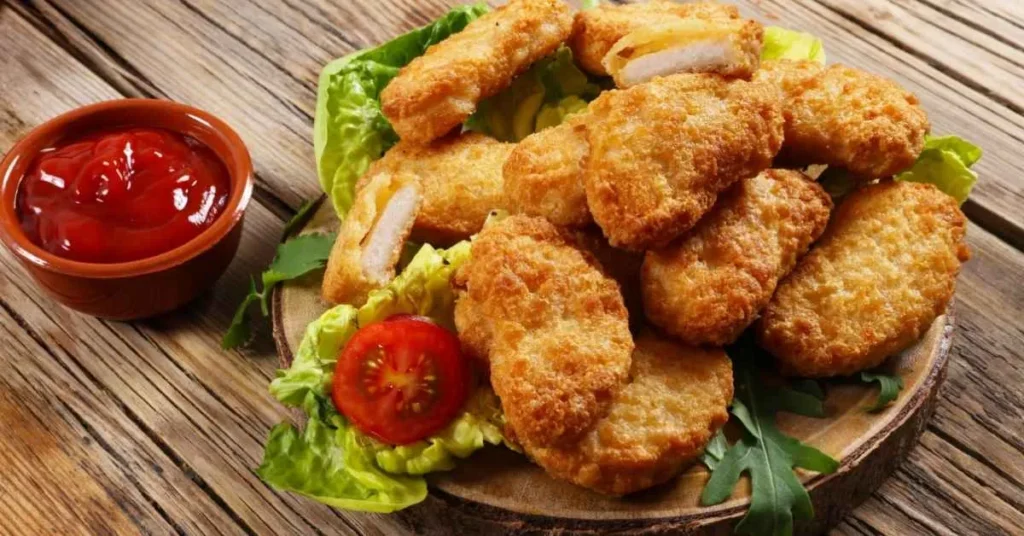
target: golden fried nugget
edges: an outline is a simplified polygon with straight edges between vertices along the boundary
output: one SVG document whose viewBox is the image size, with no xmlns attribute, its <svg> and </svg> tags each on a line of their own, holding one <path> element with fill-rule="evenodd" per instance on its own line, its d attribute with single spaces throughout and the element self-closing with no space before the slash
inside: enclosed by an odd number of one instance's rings
<svg viewBox="0 0 1024 536">
<path fill-rule="evenodd" d="M 736 181 L 753 176 L 769 167 L 782 142 L 783 121 L 777 90 L 770 85 L 727 79 L 711 74 L 679 74 L 661 78 L 624 90 L 606 92 L 591 103 L 587 130 L 590 148 L 585 170 L 587 203 L 594 219 L 614 246 L 625 249 L 642 250 L 661 247 L 691 228 L 713 205 L 718 195 Z"/>
<path fill-rule="evenodd" d="M 733 397 L 733 381 L 731 361 L 721 349 L 702 349 L 680 345 L 648 333 L 638 337 L 632 361 L 631 381 L 613 397 L 608 415 L 576 444 L 554 447 L 524 446 L 525 453 L 554 476 L 605 494 L 621 495 L 644 489 L 673 478 L 702 453 L 709 440 L 728 420 L 727 408 Z"/>
<path fill-rule="evenodd" d="M 952 296 L 961 262 L 970 258 L 964 240 L 966 221 L 955 200 L 928 183 L 885 182 L 860 188 L 842 201 L 820 241 L 779 285 L 756 328 L 759 344 L 777 357 L 785 373 L 809 377 L 823 377 L 847 375 L 879 365 L 887 357 L 913 344 L 945 309 Z"/>
<path fill-rule="evenodd" d="M 632 31 L 681 18 L 697 18 L 709 20 L 726 20 L 739 18 L 739 10 L 734 6 L 709 2 L 687 3 L 680 3 L 664 0 L 654 0 L 643 3 L 616 5 L 604 2 L 594 8 L 578 12 L 573 23 L 572 36 L 569 41 L 574 57 L 585 70 L 597 75 L 608 75 L 608 72 L 602 64 L 602 60 L 617 42 Z"/>
<path fill-rule="evenodd" d="M 630 87 L 650 80 L 655 77 L 681 73 L 716 73 L 726 77 L 750 78 L 758 68 L 763 44 L 763 26 L 756 21 L 735 19 L 717 20 L 688 18 L 674 20 L 636 29 L 619 40 L 602 60 L 602 64 L 620 88 Z"/>
<path fill-rule="evenodd" d="M 572 116 L 564 123 L 535 133 L 520 141 L 512 151 L 505 163 L 503 173 L 506 202 L 511 211 L 546 218 L 557 225 L 576 227 L 585 227 L 593 222 L 587 205 L 583 174 L 585 160 L 589 151 L 586 134 L 586 112 Z"/>
<path fill-rule="evenodd" d="M 688 233 L 666 248 L 647 252 L 642 273 L 644 307 L 648 320 L 688 344 L 721 346 L 732 343 L 756 318 L 769 301 L 780 279 L 791 271 L 799 258 L 825 229 L 832 206 L 831 199 L 821 186 L 800 172 L 787 170 L 769 170 L 734 185 L 722 196 L 711 211 Z"/>
<path fill-rule="evenodd" d="M 532 63 L 551 53 L 570 36 L 573 20 L 572 10 L 561 0 L 511 0 L 505 5 L 469 23 L 463 30 L 428 48 L 425 54 L 412 60 L 381 92 L 382 111 L 402 139 L 414 143 L 426 143 L 447 133 L 467 119 L 481 100 L 497 93 L 508 86 L 516 75 L 527 69 Z"/>
<path fill-rule="evenodd" d="M 891 176 L 910 167 L 921 152 L 930 123 L 916 96 L 888 79 L 843 65 L 822 66 L 814 61 L 766 61 L 755 75 L 755 79 L 771 83 L 782 89 L 785 120 L 785 141 L 779 158 L 788 165 L 826 164 L 845 168 L 858 176 L 869 179 Z"/>
<path fill-rule="evenodd" d="M 485 349 L 490 363 L 491 384 L 500 398 L 509 429 L 521 445 L 542 446 L 574 442 L 604 416 L 616 390 L 624 384 L 629 371 L 633 342 L 628 326 L 628 317 L 617 283 L 605 274 L 593 256 L 578 245 L 575 236 L 543 219 L 516 215 L 486 226 L 473 241 L 470 260 L 460 269 L 456 283 L 466 286 L 456 305 L 457 329 L 465 336 L 466 304 L 470 304 L 482 323 L 474 323 L 475 336 L 468 346 Z"/>
<path fill-rule="evenodd" d="M 415 220 L 420 203 L 419 187 L 415 178 L 408 175 L 396 175 L 381 173 L 374 177 L 365 187 L 358 191 L 352 206 L 342 223 L 328 260 L 322 284 L 322 297 L 331 304 L 346 303 L 359 307 L 365 302 L 370 291 L 385 286 L 395 275 L 395 267 Z"/>
<path fill-rule="evenodd" d="M 502 182 L 502 166 L 515 145 L 501 142 L 479 133 L 466 133 L 447 136 L 426 145 L 417 145 L 401 141 L 373 163 L 357 184 L 357 190 L 379 173 L 408 174 L 417 178 L 422 201 L 411 235 L 412 240 L 444 246 L 466 239 L 480 230 L 490 211 L 494 209 L 506 209 Z"/>
</svg>

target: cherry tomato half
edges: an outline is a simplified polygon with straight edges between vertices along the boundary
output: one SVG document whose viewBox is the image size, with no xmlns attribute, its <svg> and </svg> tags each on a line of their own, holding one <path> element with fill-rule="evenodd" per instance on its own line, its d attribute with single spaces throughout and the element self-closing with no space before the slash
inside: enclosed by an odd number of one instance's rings
<svg viewBox="0 0 1024 536">
<path fill-rule="evenodd" d="M 447 425 L 463 406 L 469 391 L 471 378 L 466 359 L 462 356 L 458 339 L 452 332 L 424 318 L 406 315 L 396 315 L 384 321 L 363 327 L 349 340 L 338 359 L 332 384 L 332 397 L 335 405 L 359 430 L 389 444 L 400 445 L 423 439 Z"/>
</svg>

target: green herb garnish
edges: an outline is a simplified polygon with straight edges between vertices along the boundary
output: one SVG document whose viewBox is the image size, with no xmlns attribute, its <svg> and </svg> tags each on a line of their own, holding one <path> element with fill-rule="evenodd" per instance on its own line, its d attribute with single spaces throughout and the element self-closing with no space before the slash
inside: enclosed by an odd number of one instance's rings
<svg viewBox="0 0 1024 536">
<path fill-rule="evenodd" d="M 277 253 L 267 270 L 261 274 L 262 289 L 258 290 L 255 278 L 250 278 L 250 291 L 234 314 L 232 321 L 221 342 L 223 349 L 230 349 L 241 345 L 251 338 L 251 328 L 247 312 L 251 304 L 258 302 L 263 316 L 269 316 L 269 302 L 270 292 L 276 284 L 297 278 L 325 266 L 336 236 L 336 234 L 310 234 L 298 236 L 290 239 L 278 246 Z"/>
<path fill-rule="evenodd" d="M 892 375 L 881 372 L 873 372 L 865 371 L 860 373 L 859 380 L 866 383 L 878 382 L 880 387 L 879 394 L 874 404 L 867 409 L 868 412 L 876 412 L 880 411 L 897 398 L 899 393 L 903 388 L 903 382 L 901 377 L 897 375 Z"/>
</svg>

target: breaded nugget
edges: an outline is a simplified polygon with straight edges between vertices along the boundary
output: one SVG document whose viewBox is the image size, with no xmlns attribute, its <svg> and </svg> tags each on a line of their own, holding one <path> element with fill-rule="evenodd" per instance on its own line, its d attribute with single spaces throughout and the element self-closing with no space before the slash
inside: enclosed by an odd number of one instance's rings
<svg viewBox="0 0 1024 536">
<path fill-rule="evenodd" d="M 613 246 L 625 249 L 642 250 L 661 247 L 691 228 L 712 206 L 720 193 L 738 180 L 750 177 L 769 167 L 781 144 L 783 122 L 777 90 L 770 85 L 723 78 L 707 74 L 680 74 L 662 78 L 628 89 L 606 92 L 591 103 L 588 125 L 590 152 L 586 164 L 586 196 L 591 214 Z"/>
<path fill-rule="evenodd" d="M 673 478 L 702 453 L 708 441 L 728 420 L 727 408 L 733 397 L 733 381 L 731 361 L 721 349 L 700 349 L 677 344 L 648 333 L 638 338 L 632 362 L 631 381 L 615 395 L 608 414 L 577 444 L 561 447 L 539 448 L 525 445 L 525 453 L 554 476 L 605 494 L 620 495 L 640 490 Z"/>
<path fill-rule="evenodd" d="M 645 320 L 641 290 L 641 270 L 644 260 L 643 253 L 619 249 L 610 245 L 599 229 L 592 227 L 578 232 L 577 236 L 581 246 L 591 252 L 608 275 L 618 283 L 624 302 L 629 313 L 630 327 L 636 329 L 643 326 Z"/>
<path fill-rule="evenodd" d="M 331 304 L 346 303 L 359 307 L 366 301 L 368 293 L 387 284 L 395 275 L 395 267 L 415 220 L 421 199 L 416 179 L 410 176 L 381 173 L 374 177 L 365 187 L 358 191 L 352 206 L 342 223 L 328 260 L 322 284 L 322 297 Z"/>
<path fill-rule="evenodd" d="M 585 227 L 593 222 L 587 205 L 583 175 L 584 165 L 589 149 L 586 133 L 587 114 L 584 112 L 570 117 L 565 123 L 532 134 L 517 144 L 505 162 L 503 172 L 506 203 L 511 211 L 546 218 L 557 225 L 576 227 Z"/>
<path fill-rule="evenodd" d="M 466 320 L 465 307 L 468 302 L 485 325 L 474 328 L 484 337 L 469 346 L 484 346 L 490 363 L 491 384 L 500 398 L 510 431 L 521 445 L 544 446 L 574 442 L 606 414 L 611 398 L 627 378 L 633 346 L 627 314 L 617 283 L 605 274 L 592 255 L 580 247 L 574 234 L 558 228 L 542 218 L 515 215 L 489 225 L 473 240 L 471 258 L 460 270 L 456 281 L 466 287 L 456 305 L 457 319 Z M 465 322 L 456 321 L 460 334 L 465 334 Z"/>
<path fill-rule="evenodd" d="M 787 170 L 767 170 L 730 188 L 695 228 L 665 249 L 647 252 L 642 273 L 644 309 L 649 320 L 687 344 L 720 346 L 732 343 L 754 320 L 770 299 L 780 279 L 791 271 L 799 258 L 825 229 L 832 206 L 831 198 L 818 184 L 799 172 Z"/>
<path fill-rule="evenodd" d="M 636 29 L 619 40 L 602 60 L 602 64 L 620 88 L 630 87 L 650 80 L 655 77 L 681 73 L 716 73 L 724 76 L 749 79 L 758 68 L 763 44 L 763 26 L 756 21 L 735 19 L 715 20 L 689 18 L 674 20 Z"/>
<path fill-rule="evenodd" d="M 779 158 L 788 165 L 826 164 L 845 168 L 858 176 L 869 179 L 891 176 L 910 167 L 923 149 L 925 135 L 930 129 L 930 123 L 916 96 L 888 79 L 843 65 L 824 66 L 812 61 L 779 61 L 765 62 L 754 78 L 774 84 L 782 90 L 785 116 L 785 142 Z"/>
<path fill-rule="evenodd" d="M 945 309 L 952 295 L 961 263 L 970 257 L 964 241 L 966 221 L 955 200 L 928 183 L 885 182 L 861 188 L 843 199 L 819 243 L 797 265 L 794 271 L 780 283 L 756 328 L 759 344 L 778 358 L 784 372 L 809 378 L 847 375 L 879 365 L 887 357 L 913 344 Z"/>
<path fill-rule="evenodd" d="M 479 133 L 466 133 L 447 136 L 426 145 L 418 145 L 401 141 L 387 152 L 382 158 L 373 163 L 357 184 L 357 190 L 379 173 L 408 174 L 417 178 L 422 201 L 412 232 L 413 240 L 444 246 L 466 239 L 480 230 L 490 211 L 494 209 L 506 209 L 502 183 L 502 166 L 515 144 L 501 142 Z"/>
<path fill-rule="evenodd" d="M 463 30 L 428 48 L 425 54 L 412 60 L 381 92 L 382 111 L 402 139 L 414 143 L 426 143 L 447 133 L 467 119 L 481 100 L 497 93 L 509 85 L 514 77 L 539 59 L 551 53 L 570 36 L 573 20 L 572 10 L 561 0 L 511 0 L 505 5 L 469 23 Z"/>
<path fill-rule="evenodd" d="M 680 3 L 664 0 L 654 0 L 649 2 L 632 4 L 616 5 L 604 2 L 594 8 L 576 13 L 570 44 L 574 57 L 585 70 L 597 75 L 609 75 L 601 61 L 618 41 L 634 30 L 670 21 L 676 18 L 698 18 L 712 20 L 739 19 L 739 10 L 734 6 L 709 2 L 687 3 Z"/>
</svg>

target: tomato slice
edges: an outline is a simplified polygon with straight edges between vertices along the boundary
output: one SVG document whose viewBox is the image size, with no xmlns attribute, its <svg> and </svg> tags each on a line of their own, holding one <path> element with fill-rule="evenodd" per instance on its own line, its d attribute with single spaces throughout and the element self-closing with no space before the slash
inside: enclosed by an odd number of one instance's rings
<svg viewBox="0 0 1024 536">
<path fill-rule="evenodd" d="M 468 395 L 471 377 L 467 361 L 462 355 L 457 337 L 451 332 L 422 317 L 397 315 L 380 322 L 364 326 L 349 340 L 338 359 L 333 380 L 332 395 L 335 406 L 361 431 L 389 444 L 400 445 L 423 439 L 447 425 L 461 409 Z"/>
</svg>

